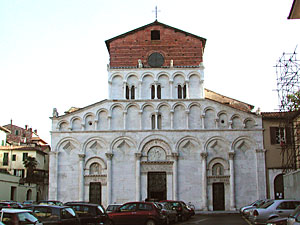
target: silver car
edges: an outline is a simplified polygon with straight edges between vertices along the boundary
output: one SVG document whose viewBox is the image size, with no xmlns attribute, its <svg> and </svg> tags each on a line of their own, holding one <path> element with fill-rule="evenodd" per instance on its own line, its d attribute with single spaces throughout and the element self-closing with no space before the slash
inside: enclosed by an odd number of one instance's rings
<svg viewBox="0 0 300 225">
<path fill-rule="evenodd" d="M 293 200 L 282 199 L 278 200 L 272 200 L 267 202 L 259 208 L 254 209 L 251 213 L 249 217 L 249 220 L 254 224 L 266 224 L 266 221 L 277 217 L 288 217 L 295 209 L 299 204 L 300 206 L 300 200 Z"/>
<path fill-rule="evenodd" d="M 247 218 L 249 217 L 251 212 L 255 209 L 260 207 L 268 201 L 270 201 L 270 199 L 260 199 L 262 200 L 258 200 L 248 206 L 243 206 L 245 207 L 240 208 L 240 213 Z"/>
<path fill-rule="evenodd" d="M 299 205 L 289 217 L 287 221 L 287 225 L 300 225 L 300 207 Z"/>
</svg>

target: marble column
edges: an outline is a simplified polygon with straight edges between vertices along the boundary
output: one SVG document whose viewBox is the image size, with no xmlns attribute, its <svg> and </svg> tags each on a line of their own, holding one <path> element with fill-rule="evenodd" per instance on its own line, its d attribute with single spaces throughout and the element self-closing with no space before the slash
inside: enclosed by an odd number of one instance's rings
<svg viewBox="0 0 300 225">
<path fill-rule="evenodd" d="M 126 119 L 127 115 L 127 111 L 123 112 L 123 127 L 125 131 L 127 128 L 127 117 Z"/>
<path fill-rule="evenodd" d="M 139 116 L 139 129 L 142 130 L 143 129 L 142 124 L 142 117 L 143 111 L 141 110 L 138 112 Z"/>
<path fill-rule="evenodd" d="M 207 152 L 203 152 L 201 153 L 202 161 L 202 198 L 203 206 L 203 210 L 206 211 L 208 210 L 207 191 L 207 158 L 208 154 Z"/>
<path fill-rule="evenodd" d="M 59 152 L 51 151 L 49 153 L 49 167 L 52 168 L 49 174 L 49 192 L 48 190 L 49 195 L 49 199 L 57 200 L 58 194 L 58 158 Z"/>
<path fill-rule="evenodd" d="M 140 80 L 138 83 L 138 93 L 139 95 L 137 99 L 142 99 L 142 83 Z"/>
<path fill-rule="evenodd" d="M 79 192 L 78 190 L 79 195 L 78 197 L 79 201 L 84 201 L 84 166 L 85 158 L 85 154 L 81 153 L 82 154 L 78 154 L 79 160 L 79 173 L 78 171 L 79 177 L 78 176 L 79 180 Z"/>
<path fill-rule="evenodd" d="M 173 99 L 173 82 L 171 79 L 169 82 L 170 91 L 169 95 L 170 93 L 170 99 Z"/>
<path fill-rule="evenodd" d="M 141 199 L 141 170 L 140 166 L 141 160 L 141 155 L 143 154 L 139 153 L 135 153 L 136 161 L 136 201 L 140 201 Z"/>
<path fill-rule="evenodd" d="M 126 81 L 123 81 L 123 99 L 126 99 L 126 88 L 127 84 Z"/>
<path fill-rule="evenodd" d="M 107 205 L 111 204 L 112 202 L 111 195 L 112 197 L 112 159 L 114 154 L 112 153 L 106 153 L 107 161 Z"/>
<path fill-rule="evenodd" d="M 175 128 L 174 127 L 174 120 L 173 122 L 174 118 L 174 110 L 170 110 L 170 116 L 171 122 L 170 120 L 171 124 L 171 129 Z"/>
<path fill-rule="evenodd" d="M 186 119 L 186 129 L 189 129 L 189 110 L 187 110 L 185 111 Z"/>
<path fill-rule="evenodd" d="M 200 116 L 201 120 L 201 123 L 202 129 L 206 129 L 205 128 L 204 120 L 205 116 L 204 114 Z"/>
<path fill-rule="evenodd" d="M 229 157 L 230 174 L 230 210 L 236 210 L 235 205 L 235 185 L 234 168 L 234 160 L 235 152 L 230 152 L 228 153 Z"/>
<path fill-rule="evenodd" d="M 178 198 L 178 186 L 177 188 L 178 181 L 178 177 L 177 173 L 178 169 L 177 166 L 178 168 L 178 160 L 179 154 L 177 153 L 172 153 L 173 159 L 174 159 L 173 168 L 173 200 L 177 200 Z"/>
<path fill-rule="evenodd" d="M 189 81 L 186 81 L 186 99 L 189 99 L 190 98 L 189 89 L 189 85 L 190 85 Z"/>
</svg>

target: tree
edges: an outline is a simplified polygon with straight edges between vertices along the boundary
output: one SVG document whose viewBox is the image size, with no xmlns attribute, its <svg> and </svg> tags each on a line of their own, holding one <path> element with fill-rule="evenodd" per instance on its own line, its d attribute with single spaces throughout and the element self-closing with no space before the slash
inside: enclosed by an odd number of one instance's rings
<svg viewBox="0 0 300 225">
<path fill-rule="evenodd" d="M 33 178 L 33 174 L 36 167 L 38 163 L 36 159 L 35 158 L 35 157 L 28 156 L 24 161 L 23 163 L 25 168 L 26 168 L 27 172 L 26 178 Z"/>
<path fill-rule="evenodd" d="M 291 111 L 298 111 L 300 108 L 300 90 L 292 94 L 288 95 L 287 96 L 287 100 L 288 110 Z"/>
</svg>

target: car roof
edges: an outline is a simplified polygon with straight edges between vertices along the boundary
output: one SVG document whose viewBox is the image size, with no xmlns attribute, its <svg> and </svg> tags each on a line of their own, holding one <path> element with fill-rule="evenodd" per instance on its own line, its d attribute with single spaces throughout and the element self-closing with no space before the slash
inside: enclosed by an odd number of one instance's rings
<svg viewBox="0 0 300 225">
<path fill-rule="evenodd" d="M 1 212 L 8 213 L 18 213 L 29 212 L 33 212 L 31 210 L 27 209 L 17 209 L 7 208 L 3 208 L 2 207 Z"/>
<path fill-rule="evenodd" d="M 39 205 L 34 205 L 28 206 L 28 208 L 37 207 L 52 208 L 70 208 L 70 207 L 65 205 L 61 206 L 57 205 L 45 205 L 47 204 L 43 205 L 44 204 L 41 205 L 37 204 Z"/>
<path fill-rule="evenodd" d="M 67 206 L 76 205 L 93 206 L 101 206 L 101 205 L 93 203 L 79 202 L 68 202 L 64 204 Z"/>
</svg>

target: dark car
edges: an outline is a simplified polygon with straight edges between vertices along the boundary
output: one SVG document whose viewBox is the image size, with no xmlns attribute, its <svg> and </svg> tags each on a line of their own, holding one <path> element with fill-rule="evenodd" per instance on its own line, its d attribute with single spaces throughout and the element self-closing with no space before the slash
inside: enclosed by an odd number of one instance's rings
<svg viewBox="0 0 300 225">
<path fill-rule="evenodd" d="M 4 208 L 0 210 L 0 220 L 3 224 L 10 225 L 18 225 L 22 224 L 33 225 L 42 225 L 38 219 L 33 215 L 31 210 L 24 209 Z"/>
<path fill-rule="evenodd" d="M 121 205 L 122 204 L 111 204 L 107 206 L 106 211 L 108 213 L 112 212 L 119 208 Z"/>
<path fill-rule="evenodd" d="M 40 202 L 39 200 L 37 204 L 40 205 L 52 205 L 63 206 L 63 203 L 61 201 L 55 200 L 41 200 Z"/>
<path fill-rule="evenodd" d="M 191 216 L 191 213 L 184 202 L 183 201 L 169 200 L 164 200 L 159 202 L 169 202 L 172 206 L 173 207 L 176 209 L 179 221 L 184 221 L 188 220 Z"/>
<path fill-rule="evenodd" d="M 169 224 L 178 222 L 178 217 L 176 209 L 173 206 L 172 208 L 172 204 L 168 202 L 160 202 L 158 203 L 157 203 L 161 210 L 161 213 L 166 216 L 166 220 L 165 224 Z"/>
<path fill-rule="evenodd" d="M 74 210 L 78 216 L 81 224 L 98 225 L 108 225 L 112 224 L 112 223 L 104 209 L 101 205 L 89 203 L 77 202 L 69 202 L 65 204 L 65 205 L 70 207 L 74 209 Z"/>
<path fill-rule="evenodd" d="M 160 225 L 165 223 L 166 219 L 166 218 L 163 214 L 162 215 L 160 210 L 155 203 L 151 202 L 128 202 L 119 207 L 116 211 L 113 212 L 108 214 L 114 225 Z"/>
<path fill-rule="evenodd" d="M 46 205 L 32 205 L 25 208 L 32 210 L 34 216 L 38 218 L 43 224 L 54 224 L 73 225 L 79 225 L 80 223 L 79 219 L 75 212 L 71 207 L 67 206 Z"/>
<path fill-rule="evenodd" d="M 19 209 L 23 208 L 23 205 L 21 203 L 12 201 L 1 201 L 0 204 L 0 209 L 5 208 L 15 208 Z"/>
</svg>

